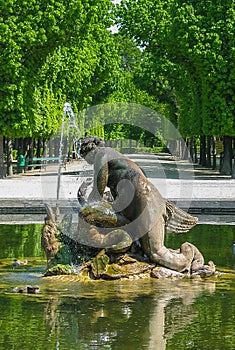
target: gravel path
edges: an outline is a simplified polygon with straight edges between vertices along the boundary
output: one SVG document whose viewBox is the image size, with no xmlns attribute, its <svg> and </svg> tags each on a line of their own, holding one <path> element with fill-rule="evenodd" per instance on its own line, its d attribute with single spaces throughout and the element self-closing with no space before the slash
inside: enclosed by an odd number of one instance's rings
<svg viewBox="0 0 235 350">
<path fill-rule="evenodd" d="M 221 177 L 218 172 L 203 169 L 198 166 L 194 166 L 184 161 L 175 161 L 168 155 L 160 155 L 134 154 L 128 156 L 133 160 L 142 168 L 150 180 L 165 198 L 173 201 L 180 207 L 199 217 L 199 223 L 214 223 L 219 224 L 223 223 L 235 225 L 235 180 L 228 177 Z M 56 205 L 58 176 L 57 175 L 58 169 L 55 167 L 49 167 L 46 169 L 27 172 L 26 174 L 17 175 L 0 180 L 0 223 L 43 223 L 45 216 L 45 202 L 53 207 Z M 76 221 L 77 216 L 75 208 L 77 207 L 77 191 L 81 183 L 88 177 L 92 178 L 92 167 L 85 162 L 81 160 L 68 164 L 67 169 L 62 169 L 62 173 L 60 183 L 59 201 L 61 210 L 65 212 L 72 209 Z"/>
<path fill-rule="evenodd" d="M 142 154 L 128 155 L 132 159 L 143 169 L 150 180 L 165 198 L 176 200 L 208 200 L 223 201 L 221 200 L 235 201 L 235 180 L 228 177 L 222 177 L 216 172 L 205 170 L 197 166 L 193 166 L 186 162 L 182 161 L 174 162 L 170 156 L 164 155 L 157 156 Z M 10 199 L 14 200 L 25 199 L 36 199 L 40 200 L 49 199 L 56 199 L 58 176 L 57 178 L 56 168 L 50 168 L 40 171 L 33 171 L 26 174 L 10 177 L 0 180 L 0 199 Z M 77 189 L 85 177 L 92 177 L 92 169 L 85 161 L 75 161 L 67 166 L 67 171 L 63 170 L 60 187 L 60 199 L 76 199 Z"/>
</svg>

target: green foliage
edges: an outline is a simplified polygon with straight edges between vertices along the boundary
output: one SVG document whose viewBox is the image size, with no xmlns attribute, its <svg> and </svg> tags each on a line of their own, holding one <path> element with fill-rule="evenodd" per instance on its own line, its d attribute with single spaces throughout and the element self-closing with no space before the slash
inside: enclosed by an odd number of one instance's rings
<svg viewBox="0 0 235 350">
<path fill-rule="evenodd" d="M 172 120 L 176 126 L 177 121 L 183 135 L 188 136 L 197 135 L 201 133 L 208 135 L 235 135 L 234 98 L 234 86 L 235 70 L 234 51 L 235 41 L 234 33 L 235 5 L 233 0 L 224 1 L 207 2 L 205 10 L 205 2 L 192 0 L 161 1 L 157 0 L 123 0 L 117 11 L 119 25 L 121 25 L 121 32 L 134 38 L 137 44 L 141 46 L 146 53 L 145 58 L 143 76 L 147 77 L 146 86 L 150 86 L 150 91 L 154 94 L 159 96 L 160 90 L 166 96 L 167 87 L 171 93 L 168 97 L 167 104 L 177 107 L 177 118 Z"/>
<path fill-rule="evenodd" d="M 92 127 L 87 133 L 90 135 L 92 135 L 100 137 L 104 139 L 105 138 L 105 134 L 104 127 L 103 125 L 99 125 L 98 121 L 97 123 L 97 126 Z"/>
<path fill-rule="evenodd" d="M 40 137 L 49 138 L 52 133 L 56 131 L 62 119 L 57 117 L 62 116 L 61 110 L 62 102 L 60 99 L 55 97 L 52 88 L 50 90 L 46 85 L 43 90 L 39 88 L 35 88 L 35 90 L 32 96 L 32 110 L 33 120 L 31 121 L 31 125 L 34 126 L 34 135 Z"/>
<path fill-rule="evenodd" d="M 119 123 L 115 123 L 117 124 L 106 124 L 104 128 L 105 132 L 105 140 L 118 140 L 126 138 L 125 131 L 124 132 L 125 124 Z"/>
<path fill-rule="evenodd" d="M 0 131 L 3 135 L 22 137 L 31 136 L 48 138 L 54 131 L 60 122 L 64 101 L 71 101 L 79 110 L 91 102 L 92 96 L 109 80 L 118 58 L 113 40 L 113 36 L 107 28 L 111 26 L 111 12 L 112 4 L 110 0 L 93 1 L 89 0 L 82 1 L 78 0 L 71 1 L 63 0 L 38 1 L 30 0 L 24 3 L 18 0 L 9 0 L 1 2 L 0 35 L 1 48 L 0 93 L 0 110 L 1 114 Z"/>
<path fill-rule="evenodd" d="M 177 1 L 171 11 L 172 23 L 169 32 L 168 49 L 171 54 L 175 53 L 176 60 L 187 60 L 191 67 L 194 67 L 194 81 L 200 86 L 199 95 L 199 100 L 201 97 L 201 105 L 202 127 L 204 134 L 226 135 L 234 136 L 234 124 L 233 87 L 234 78 L 233 74 L 234 66 L 234 22 L 235 15 L 234 8 L 234 0 L 223 2 L 209 2 L 206 11 L 202 2 L 188 1 Z"/>
<path fill-rule="evenodd" d="M 1 0 L 0 35 L 0 114 L 0 133 L 6 136 L 48 138 L 57 128 L 61 121 L 63 105 L 66 101 L 70 102 L 74 111 L 79 111 L 92 105 L 103 103 L 124 102 L 135 103 L 148 107 L 161 113 L 175 125 L 184 137 L 202 134 L 220 136 L 224 135 L 235 136 L 234 90 L 235 70 L 235 39 L 234 35 L 235 5 L 233 0 L 208 2 L 205 12 L 205 2 L 192 0 L 161 1 L 157 0 L 124 0 L 115 10 L 111 0 L 94 1 L 90 0 L 58 0 L 40 1 Z M 101 126 L 103 119 L 96 115 L 91 123 L 81 119 L 79 128 L 83 131 L 89 130 L 102 137 L 106 132 Z M 114 35 L 108 29 L 113 23 L 115 15 L 120 28 L 119 33 Z M 121 130 L 116 129 L 113 133 L 119 135 Z"/>
<path fill-rule="evenodd" d="M 160 101 L 152 94 L 148 90 L 144 84 L 144 78 L 141 74 L 141 67 L 144 56 L 140 48 L 136 46 L 135 42 L 127 36 L 123 36 L 120 34 L 116 34 L 115 39 L 120 58 L 119 67 L 113 73 L 112 78 L 102 91 L 97 94 L 94 99 L 94 103 L 103 103 L 110 104 L 110 112 L 108 107 L 104 110 L 108 113 L 100 113 L 100 117 L 96 114 L 90 119 L 99 121 L 100 123 L 104 123 L 104 136 L 106 140 L 125 139 L 145 140 L 147 136 L 143 125 L 143 129 L 139 130 L 141 124 L 136 125 L 137 119 L 135 113 L 140 113 L 135 109 L 138 104 L 140 110 L 145 106 L 152 110 L 159 112 L 163 114 L 168 113 L 167 105 L 164 100 Z M 156 123 L 159 117 L 157 113 L 151 113 L 146 107 L 145 111 L 147 114 L 140 117 L 145 119 L 145 122 L 148 126 L 153 125 L 152 131 L 156 133 Z M 110 113 L 112 116 L 110 121 L 104 116 Z M 132 111 L 131 105 L 127 104 L 136 104 Z M 116 120 L 113 116 L 118 116 Z M 123 103 L 122 107 L 119 103 Z"/>
</svg>

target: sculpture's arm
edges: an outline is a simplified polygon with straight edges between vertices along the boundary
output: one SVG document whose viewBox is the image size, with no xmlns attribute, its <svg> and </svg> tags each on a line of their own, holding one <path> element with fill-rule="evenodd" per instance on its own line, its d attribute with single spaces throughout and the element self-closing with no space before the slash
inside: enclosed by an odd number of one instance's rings
<svg viewBox="0 0 235 350">
<path fill-rule="evenodd" d="M 108 163 L 106 155 L 104 152 L 98 152 L 95 158 L 94 165 L 94 176 L 93 187 L 92 191 L 89 196 L 88 201 L 99 201 L 103 196 L 106 187 L 108 182 Z"/>
</svg>

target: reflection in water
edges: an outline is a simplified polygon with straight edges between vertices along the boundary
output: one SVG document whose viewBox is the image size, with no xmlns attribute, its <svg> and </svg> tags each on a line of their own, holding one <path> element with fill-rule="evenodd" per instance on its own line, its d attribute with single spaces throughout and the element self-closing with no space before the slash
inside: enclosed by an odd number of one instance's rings
<svg viewBox="0 0 235 350">
<path fill-rule="evenodd" d="M 166 349 L 167 340 L 173 337 L 175 333 L 180 330 L 187 325 L 191 323 L 194 318 L 195 318 L 196 314 L 193 310 L 192 305 L 194 303 L 196 296 L 197 298 L 204 289 L 212 293 L 214 292 L 216 288 L 215 283 L 209 283 L 211 284 L 198 285 L 193 288 L 185 288 L 182 284 L 181 288 L 171 292 L 167 292 L 164 294 L 153 303 L 154 307 L 153 307 L 149 322 L 150 337 L 148 350 L 156 350 L 154 349 L 162 350 Z M 175 304 L 171 302 L 175 299 L 179 302 Z"/>
<path fill-rule="evenodd" d="M 52 297 L 54 298 L 50 298 L 44 310 L 44 314 L 45 324 L 47 333 L 47 337 L 50 341 L 53 335 L 55 334 L 56 339 L 58 340 L 60 335 L 59 332 L 60 327 L 59 326 L 59 321 L 57 316 L 58 302 L 58 297 Z"/>
<path fill-rule="evenodd" d="M 165 307 L 169 301 L 165 300 L 159 300 L 153 309 L 152 314 L 150 318 L 149 325 L 150 338 L 149 342 L 149 346 L 148 350 L 155 350 L 156 348 L 160 350 L 165 350 L 166 348 L 165 327 Z"/>
<path fill-rule="evenodd" d="M 149 283 L 145 283 L 145 297 L 142 293 L 141 281 L 133 283 L 113 282 L 104 282 L 103 286 L 99 284 L 103 297 L 102 301 L 93 298 L 65 297 L 55 297 L 50 299 L 47 303 L 44 310 L 44 317 L 48 338 L 56 343 L 55 344 L 59 350 L 59 345 L 64 349 L 66 339 L 72 350 L 75 345 L 92 347 L 92 349 L 108 348 L 113 349 L 120 349 L 120 344 L 125 344 L 122 349 L 130 349 L 141 350 L 145 348 L 149 350 L 167 350 L 167 341 L 172 338 L 186 327 L 190 326 L 197 314 L 193 306 L 196 299 L 204 293 L 212 294 L 216 291 L 216 286 L 214 282 L 206 283 L 193 283 L 189 281 L 177 281 L 163 282 L 157 281 L 153 284 Z M 123 291 L 121 295 L 117 294 L 111 295 L 111 290 L 114 292 L 113 286 L 118 284 Z M 132 286 L 141 292 L 133 294 Z"/>
<path fill-rule="evenodd" d="M 78 282 L 76 276 L 64 276 L 49 278 L 43 278 L 45 263 L 45 257 L 40 248 L 40 234 L 41 226 L 27 225 L 3 228 L 0 224 L 0 327 L 0 349 L 17 349 L 32 350 L 32 345 L 37 350 L 51 349 L 64 350 L 104 349 L 119 350 L 156 350 L 195 349 L 204 350 L 235 349 L 234 329 L 235 319 L 235 288 L 234 273 L 217 279 L 197 280 L 188 279 L 177 281 L 169 280 L 165 281 L 153 279 L 146 280 L 117 281 L 84 283 Z M 206 260 L 213 259 L 220 266 L 230 271 L 234 265 L 234 256 L 230 248 L 234 242 L 234 227 L 204 226 L 198 225 L 186 238 L 197 245 L 206 256 Z M 14 287 L 28 284 L 39 284 L 41 293 L 37 295 L 22 295 L 8 292 Z M 185 242 L 185 236 L 174 236 L 168 239 L 168 246 L 179 246 L 182 238 Z M 12 269 L 13 259 L 28 260 L 28 264 Z"/>
</svg>

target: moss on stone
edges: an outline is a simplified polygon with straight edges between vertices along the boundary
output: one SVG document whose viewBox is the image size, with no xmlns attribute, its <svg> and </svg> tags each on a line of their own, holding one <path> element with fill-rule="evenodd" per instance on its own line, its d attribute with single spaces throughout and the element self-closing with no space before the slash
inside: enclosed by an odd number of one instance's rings
<svg viewBox="0 0 235 350">
<path fill-rule="evenodd" d="M 61 275 L 71 275 L 72 273 L 72 271 L 71 266 L 68 265 L 58 264 L 50 268 L 45 272 L 44 276 L 48 276 Z"/>
<path fill-rule="evenodd" d="M 68 245 L 61 244 L 58 252 L 54 260 L 55 264 L 71 265 L 72 259 L 72 255 L 70 249 Z"/>
<path fill-rule="evenodd" d="M 95 278 L 99 278 L 102 273 L 104 273 L 109 262 L 109 258 L 104 249 L 103 248 L 96 256 L 96 257 L 92 259 L 91 264 L 92 274 L 93 274 Z"/>
</svg>

